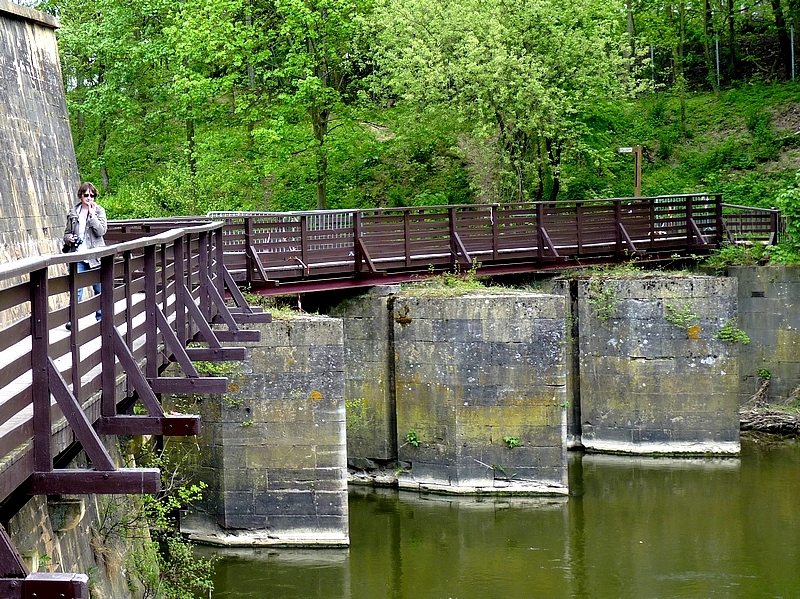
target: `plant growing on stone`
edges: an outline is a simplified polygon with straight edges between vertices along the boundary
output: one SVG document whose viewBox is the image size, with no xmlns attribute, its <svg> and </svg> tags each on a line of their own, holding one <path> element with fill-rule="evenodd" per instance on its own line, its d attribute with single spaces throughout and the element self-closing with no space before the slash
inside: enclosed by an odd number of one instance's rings
<svg viewBox="0 0 800 599">
<path fill-rule="evenodd" d="M 605 278 L 592 278 L 589 283 L 587 302 L 593 309 L 596 317 L 603 322 L 607 321 L 614 315 L 619 299 L 613 286 Z"/>
<path fill-rule="evenodd" d="M 733 343 L 741 343 L 746 345 L 750 343 L 750 339 L 746 332 L 738 327 L 736 318 L 727 321 L 717 334 L 717 338 L 723 341 Z"/>
<path fill-rule="evenodd" d="M 409 444 L 417 448 L 420 444 L 418 439 L 417 432 L 412 428 L 407 434 L 405 438 L 407 444 Z"/>
<path fill-rule="evenodd" d="M 686 330 L 699 323 L 699 316 L 692 311 L 691 307 L 687 304 L 680 311 L 671 305 L 666 305 L 667 314 L 665 315 L 665 319 L 672 324 L 679 328 Z"/>
<path fill-rule="evenodd" d="M 521 440 L 517 437 L 511 436 L 504 436 L 503 438 L 503 442 L 507 444 L 507 446 L 511 449 L 519 445 L 520 441 Z"/>
<path fill-rule="evenodd" d="M 354 398 L 352 399 L 345 399 L 346 415 L 346 426 L 349 431 L 354 431 L 362 428 L 367 425 L 368 421 L 367 408 L 365 398 Z"/>
</svg>

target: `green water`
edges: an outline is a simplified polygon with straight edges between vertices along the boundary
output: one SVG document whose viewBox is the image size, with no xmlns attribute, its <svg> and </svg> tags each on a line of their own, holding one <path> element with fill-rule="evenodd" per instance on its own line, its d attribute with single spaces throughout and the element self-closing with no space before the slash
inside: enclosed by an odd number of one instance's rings
<svg viewBox="0 0 800 599">
<path fill-rule="evenodd" d="M 389 490 L 352 488 L 349 499 L 351 548 L 343 550 L 251 550 L 222 554 L 216 568 L 214 598 L 353 599 L 536 599 L 800 598 L 800 442 L 786 442 L 775 445 L 747 442 L 739 459 L 663 459 L 571 455 L 569 498 L 541 500 L 518 498 L 485 499 L 426 496 Z"/>
</svg>

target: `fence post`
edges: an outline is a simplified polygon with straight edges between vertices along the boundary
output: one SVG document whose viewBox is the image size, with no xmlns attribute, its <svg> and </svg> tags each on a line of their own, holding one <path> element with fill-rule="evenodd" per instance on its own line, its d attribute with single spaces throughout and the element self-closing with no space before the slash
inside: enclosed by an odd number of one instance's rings
<svg viewBox="0 0 800 599">
<path fill-rule="evenodd" d="M 361 274 L 363 258 L 359 241 L 361 234 L 361 210 L 355 210 L 353 214 L 353 241 L 354 269 L 354 273 L 357 275 Z"/>
<path fill-rule="evenodd" d="M 34 434 L 34 470 L 40 472 L 51 471 L 53 467 L 51 451 L 51 406 L 48 367 L 49 343 L 48 318 L 48 296 L 47 267 L 30 272 L 29 284 L 31 307 L 31 355 L 33 422 Z M 78 357 L 73 354 L 73 368 L 79 369 Z M 73 391 L 77 398 L 77 390 Z"/>
<path fill-rule="evenodd" d="M 537 255 L 540 260 L 544 257 L 543 249 L 544 241 L 543 229 L 544 221 L 543 202 L 535 202 L 536 222 Z"/>
<path fill-rule="evenodd" d="M 451 256 L 451 269 L 456 270 L 458 262 L 457 256 L 458 248 L 456 241 L 456 232 L 455 211 L 455 207 L 448 207 L 448 214 L 449 236 L 449 244 Z"/>
</svg>

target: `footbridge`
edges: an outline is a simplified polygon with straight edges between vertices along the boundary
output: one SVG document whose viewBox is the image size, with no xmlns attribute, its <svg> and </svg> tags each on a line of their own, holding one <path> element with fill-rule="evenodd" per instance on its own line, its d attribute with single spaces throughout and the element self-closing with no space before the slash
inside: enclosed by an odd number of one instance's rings
<svg viewBox="0 0 800 599">
<path fill-rule="evenodd" d="M 634 259 L 644 262 L 704 255 L 726 243 L 777 242 L 783 229 L 779 211 L 723 204 L 721 194 L 686 194 L 643 198 L 622 198 L 551 203 L 547 202 L 284 213 L 210 213 L 210 217 L 224 220 L 223 245 L 226 265 L 235 280 L 263 294 L 298 293 L 408 281 L 445 271 L 473 270 L 477 275 L 505 275 L 599 264 L 612 264 Z M 153 225 L 132 223 L 127 230 L 134 234 L 146 233 Z"/>
<path fill-rule="evenodd" d="M 32 495 L 157 493 L 161 486 L 159 469 L 117 467 L 99 435 L 155 435 L 190 436 L 199 433 L 199 416 L 165 413 L 160 402 L 160 393 L 226 393 L 227 378 L 201 376 L 193 361 L 243 360 L 246 350 L 229 343 L 259 340 L 260 332 L 240 329 L 241 323 L 270 321 L 270 315 L 248 306 L 225 268 L 222 251 L 223 227 L 221 222 L 187 223 L 183 226 L 89 252 L 101 261 L 100 269 L 78 274 L 75 263 L 89 254 L 70 254 L 20 260 L 0 267 L 0 308 L 9 323 L 0 337 L 0 508 L 5 523 Z M 0 528 L 0 597 L 88 597 L 85 574 L 29 574 L 5 530 Z M 77 304 L 75 289 L 101 283 L 103 293 Z M 68 466 L 82 448 L 90 460 L 92 469 L 76 469 Z M 164 376 L 164 366 L 178 363 L 183 376 Z"/>
<path fill-rule="evenodd" d="M 451 269 L 473 269 L 480 275 L 509 274 L 636 259 L 647 261 L 706 253 L 725 242 L 776 241 L 782 231 L 779 212 L 724 205 L 719 194 L 693 194 L 652 198 L 631 198 L 551 204 L 543 203 L 287 213 L 215 213 L 208 216 L 111 222 L 106 238 L 109 245 L 90 252 L 101 261 L 101 268 L 78 274 L 75 263 L 87 255 L 66 254 L 20 260 L 0 266 L 0 309 L 7 325 L 0 340 L 0 511 L 5 522 L 31 495 L 153 493 L 160 489 L 158 469 L 117 467 L 99 435 L 197 435 L 199 416 L 164 413 L 160 393 L 226 393 L 227 378 L 201 376 L 193 362 L 241 360 L 246 350 L 235 343 L 258 340 L 259 332 L 240 328 L 243 323 L 270 322 L 270 315 L 247 305 L 239 284 L 266 294 L 301 293 L 411 280 Z M 29 574 L 6 532 L 0 529 L 0 595 L 7 597 L 84 597 L 85 575 Z M 77 288 L 101 283 L 103 293 L 77 304 Z M 67 467 L 82 448 L 90 458 L 91 470 Z M 178 363 L 183 376 L 163 376 L 166 365 Z"/>
</svg>

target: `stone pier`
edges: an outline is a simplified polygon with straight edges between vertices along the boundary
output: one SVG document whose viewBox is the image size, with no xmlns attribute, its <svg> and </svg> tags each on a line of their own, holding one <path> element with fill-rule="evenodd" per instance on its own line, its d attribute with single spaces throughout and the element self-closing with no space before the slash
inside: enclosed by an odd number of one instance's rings
<svg viewBox="0 0 800 599">
<path fill-rule="evenodd" d="M 200 404 L 203 424 L 199 441 L 202 448 L 197 469 L 198 477 L 209 485 L 205 507 L 215 518 L 210 520 L 198 513 L 185 518 L 181 527 L 194 541 L 229 546 L 283 545 L 288 546 L 345 546 L 349 543 L 348 528 L 342 320 L 300 315 L 286 320 L 276 319 L 269 324 L 251 326 L 261 331 L 261 342 L 241 344 L 247 347 L 247 360 L 231 365 L 229 392 L 222 396 L 212 396 Z"/>
<path fill-rule="evenodd" d="M 418 297 L 399 295 L 393 301 L 397 426 L 400 464 L 404 468 L 399 477 L 399 487 L 449 493 L 531 493 L 562 494 L 567 493 L 564 298 L 552 295 L 507 292 L 499 294 L 486 292 L 457 297 Z"/>
<path fill-rule="evenodd" d="M 580 433 L 583 446 L 590 451 L 648 454 L 736 454 L 740 451 L 738 406 L 739 388 L 739 354 L 744 343 L 735 341 L 737 326 L 737 283 L 736 279 L 696 276 L 671 276 L 661 273 L 657 276 L 628 279 L 596 278 L 579 281 L 577 287 L 579 335 Z"/>
</svg>

